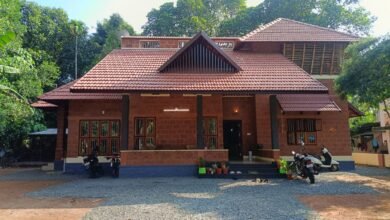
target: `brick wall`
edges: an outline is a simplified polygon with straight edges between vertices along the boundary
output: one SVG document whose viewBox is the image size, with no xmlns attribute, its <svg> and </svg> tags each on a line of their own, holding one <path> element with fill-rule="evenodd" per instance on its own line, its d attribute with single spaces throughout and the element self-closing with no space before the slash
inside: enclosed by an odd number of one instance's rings
<svg viewBox="0 0 390 220">
<path fill-rule="evenodd" d="M 142 47 L 140 46 L 142 41 L 159 41 L 160 45 L 160 48 L 179 48 L 179 42 L 187 42 L 192 39 L 191 38 L 179 37 L 161 38 L 145 37 L 133 37 L 129 38 L 122 38 L 121 43 L 121 48 L 138 48 Z M 238 39 L 232 38 L 213 38 L 211 39 L 215 42 L 231 42 L 235 43 Z"/>
<path fill-rule="evenodd" d="M 254 119 L 255 117 L 255 97 L 223 97 L 223 120 L 241 120 L 242 124 L 242 151 L 244 155 L 247 155 L 248 151 L 250 147 L 256 145 L 256 123 Z M 237 113 L 234 112 L 234 109 L 238 109 Z"/>
<path fill-rule="evenodd" d="M 121 119 L 121 100 L 110 101 L 112 100 L 73 100 L 69 102 L 68 125 L 68 140 L 67 157 L 74 157 L 78 156 L 79 126 L 79 120 L 92 120 L 115 119 Z M 104 114 L 101 112 L 104 111 Z"/>
<path fill-rule="evenodd" d="M 333 88 L 333 80 L 320 80 L 323 84 L 329 88 L 329 93 L 332 100 L 341 108 L 342 112 L 322 112 L 318 113 L 314 112 L 309 112 L 299 113 L 291 112 L 283 114 L 279 114 L 279 124 L 280 136 L 279 134 L 280 142 L 280 149 L 281 155 L 288 156 L 290 155 L 292 150 L 298 151 L 301 147 L 297 145 L 287 145 L 287 119 L 292 118 L 306 118 L 321 119 L 322 123 L 322 130 L 317 132 L 317 145 L 306 145 L 306 151 L 315 154 L 320 154 L 321 144 L 325 145 L 333 155 L 348 156 L 352 154 L 348 120 L 348 106 L 347 102 L 341 99 L 335 92 Z"/>
<path fill-rule="evenodd" d="M 199 158 L 201 157 L 207 161 L 228 161 L 228 150 L 184 150 L 180 151 L 160 150 L 140 150 L 142 151 L 134 150 L 134 151 L 131 150 L 127 151 L 121 151 L 121 165 L 125 166 L 134 165 L 195 165 L 199 163 Z"/>
<path fill-rule="evenodd" d="M 257 144 L 262 144 L 265 150 L 266 149 L 271 149 L 271 131 L 270 114 L 269 95 L 256 95 L 255 98 L 255 102 L 256 114 L 255 118 L 257 131 Z"/>
</svg>

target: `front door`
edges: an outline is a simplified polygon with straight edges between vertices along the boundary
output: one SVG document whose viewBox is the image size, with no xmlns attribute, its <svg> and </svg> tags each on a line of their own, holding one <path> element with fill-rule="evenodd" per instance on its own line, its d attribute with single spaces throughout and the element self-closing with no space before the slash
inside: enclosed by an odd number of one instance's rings
<svg viewBox="0 0 390 220">
<path fill-rule="evenodd" d="M 229 150 L 229 160 L 242 160 L 242 146 L 241 121 L 239 120 L 224 120 L 223 122 L 224 142 L 224 148 Z"/>
</svg>

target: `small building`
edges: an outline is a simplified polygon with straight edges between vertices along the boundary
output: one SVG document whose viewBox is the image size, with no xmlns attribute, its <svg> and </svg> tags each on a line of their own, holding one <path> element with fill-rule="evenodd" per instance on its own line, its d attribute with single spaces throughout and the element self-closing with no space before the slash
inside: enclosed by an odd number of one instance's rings
<svg viewBox="0 0 390 220">
<path fill-rule="evenodd" d="M 57 120 L 58 128 L 55 157 L 57 166 L 62 168 L 62 162 L 67 172 L 75 172 L 81 168 L 82 157 L 89 154 L 96 148 L 103 162 L 105 157 L 120 152 L 123 168 L 139 172 L 147 172 L 151 169 L 169 173 L 192 174 L 200 157 L 210 161 L 245 160 L 251 150 L 256 159 L 272 162 L 282 157 L 291 158 L 291 150 L 300 150 L 300 140 L 306 142 L 306 152 L 319 154 L 322 144 L 326 146 L 341 163 L 341 170 L 354 169 L 354 163 L 351 156 L 351 140 L 349 134 L 348 119 L 354 109 L 334 92 L 333 81 L 339 74 L 345 47 L 359 38 L 330 29 L 282 18 L 255 29 L 243 37 L 222 37 L 210 38 L 203 31 L 192 37 L 122 36 L 121 48 L 111 52 L 81 78 L 42 95 L 38 99 L 57 106 Z M 68 135 L 64 135 L 67 127 Z"/>
</svg>

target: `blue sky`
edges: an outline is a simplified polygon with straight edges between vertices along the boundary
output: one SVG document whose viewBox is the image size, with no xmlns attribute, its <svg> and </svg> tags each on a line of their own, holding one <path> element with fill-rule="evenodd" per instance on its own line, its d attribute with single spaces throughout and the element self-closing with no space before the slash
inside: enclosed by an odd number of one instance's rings
<svg viewBox="0 0 390 220">
<path fill-rule="evenodd" d="M 56 7 L 63 8 L 68 14 L 70 18 L 80 20 L 87 24 L 91 33 L 95 28 L 97 22 L 109 17 L 112 13 L 119 13 L 127 22 L 133 26 L 138 34 L 142 31 L 141 27 L 146 21 L 146 14 L 153 8 L 157 8 L 162 4 L 166 2 L 172 2 L 172 0 L 31 0 L 45 6 Z M 372 35 L 377 36 L 383 35 L 390 32 L 390 0 L 361 0 L 359 4 L 369 10 L 373 15 L 377 17 L 377 20 L 374 24 Z M 247 0 L 247 6 L 253 6 L 257 5 L 263 0 Z"/>
</svg>

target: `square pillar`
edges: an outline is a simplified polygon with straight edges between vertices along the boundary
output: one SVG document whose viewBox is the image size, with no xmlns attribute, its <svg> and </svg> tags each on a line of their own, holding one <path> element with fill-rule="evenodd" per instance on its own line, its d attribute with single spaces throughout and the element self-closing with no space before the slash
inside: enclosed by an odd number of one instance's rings
<svg viewBox="0 0 390 220">
<path fill-rule="evenodd" d="M 272 149 L 279 149 L 279 128 L 277 116 L 278 106 L 278 102 L 276 98 L 276 95 L 271 95 L 269 99 L 270 105 L 270 111 L 271 129 L 271 137 Z"/>
<path fill-rule="evenodd" d="M 128 148 L 128 134 L 129 116 L 129 109 L 130 103 L 129 96 L 127 95 L 123 95 L 122 98 L 122 103 L 121 110 L 122 114 L 121 121 L 121 150 L 127 150 Z"/>
<path fill-rule="evenodd" d="M 197 148 L 199 149 L 203 149 L 204 147 L 204 143 L 203 120 L 203 98 L 201 95 L 197 95 L 196 105 L 197 107 Z"/>
<path fill-rule="evenodd" d="M 57 134 L 56 141 L 55 156 L 55 160 L 58 161 L 62 160 L 66 157 L 67 145 L 67 137 L 66 130 L 68 126 L 68 119 L 67 121 L 68 113 L 68 104 L 66 101 L 65 103 L 61 103 L 58 107 L 56 117 L 57 115 Z"/>
</svg>

